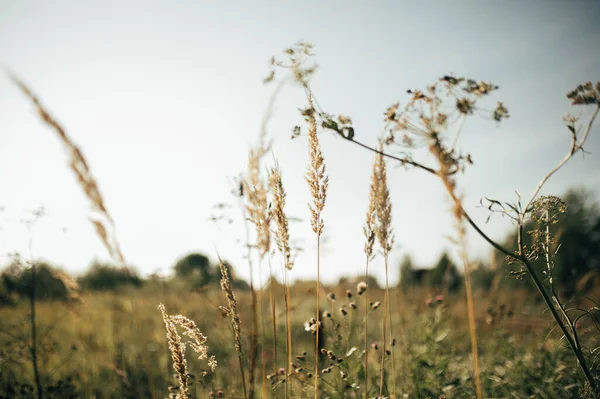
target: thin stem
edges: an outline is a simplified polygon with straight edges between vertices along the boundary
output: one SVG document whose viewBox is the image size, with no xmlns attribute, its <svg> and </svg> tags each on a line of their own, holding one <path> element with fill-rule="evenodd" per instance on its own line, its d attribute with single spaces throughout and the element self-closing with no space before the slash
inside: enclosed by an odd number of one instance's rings
<svg viewBox="0 0 600 399">
<path fill-rule="evenodd" d="M 597 106 L 587 126 L 587 128 L 583 136 L 579 142 L 577 142 L 577 136 L 573 133 L 570 147 L 568 152 L 562 160 L 549 172 L 544 176 L 538 184 L 534 192 L 524 208 L 522 209 L 525 214 L 539 193 L 543 186 L 549 178 L 566 164 L 578 151 L 583 149 L 583 146 L 589 134 L 594 121 L 598 114 L 600 110 L 600 106 Z"/>
<path fill-rule="evenodd" d="M 261 339 L 261 350 L 260 348 L 261 356 L 262 385 L 263 398 L 267 398 L 267 382 L 266 373 L 265 344 L 265 331 L 264 308 L 264 286 L 262 283 L 262 258 L 261 258 L 258 265 L 259 267 L 259 284 L 260 290 L 259 294 L 260 320 L 260 324 L 259 328 Z"/>
<path fill-rule="evenodd" d="M 273 363 L 273 370 L 276 374 L 277 370 L 277 359 L 278 361 L 277 352 L 277 332 L 276 311 L 275 300 L 274 285 L 274 281 L 271 262 L 271 258 L 269 255 L 269 271 L 270 275 L 269 279 L 270 301 L 271 308 L 272 328 Z"/>
<path fill-rule="evenodd" d="M 387 306 L 386 310 L 388 314 L 388 322 L 390 334 L 389 340 L 394 341 L 393 328 L 393 321 L 391 309 L 391 302 L 389 292 L 389 285 L 388 260 L 388 256 L 386 253 L 385 259 L 385 263 L 386 293 L 385 291 Z M 391 342 L 390 346 L 392 365 L 392 391 L 394 398 L 396 395 L 396 370 L 394 352 L 394 346 Z"/>
<path fill-rule="evenodd" d="M 315 370 L 314 383 L 315 387 L 314 396 L 315 399 L 319 399 L 318 384 L 319 378 L 319 346 L 320 324 L 320 262 L 320 233 L 317 237 L 317 293 L 316 316 L 316 326 L 315 349 Z"/>
<path fill-rule="evenodd" d="M 435 170 L 431 168 L 416 162 L 408 158 L 401 158 L 384 152 L 360 142 L 353 139 L 345 139 L 348 141 L 356 144 L 364 148 L 379 154 L 383 156 L 400 162 L 403 164 L 408 164 L 415 167 L 419 168 L 429 173 L 436 174 Z"/>
<path fill-rule="evenodd" d="M 383 397 L 384 379 L 385 366 L 386 344 L 386 336 L 388 313 L 388 303 L 387 286 L 388 288 L 387 281 L 387 261 L 386 264 L 386 293 L 384 296 L 384 315 L 382 325 L 382 349 L 380 370 L 381 374 L 380 375 L 380 397 Z"/>
<path fill-rule="evenodd" d="M 532 265 L 524 254 L 524 249 L 522 240 L 523 230 L 523 224 L 520 224 L 518 230 L 518 244 L 519 252 L 517 257 L 526 267 L 533 281 L 544 300 L 551 313 L 576 357 L 583 372 L 591 387 L 595 391 L 597 391 L 597 387 L 594 379 L 587 365 L 587 363 L 583 354 L 573 339 L 552 302 L 552 300 L 545 290 L 542 282 L 537 275 Z"/>
<path fill-rule="evenodd" d="M 365 379 L 364 383 L 365 387 L 364 395 L 364 399 L 368 399 L 368 343 L 368 339 L 367 335 L 368 331 L 368 311 L 369 307 L 368 302 L 368 296 L 369 288 L 364 292 L 365 297 L 364 300 L 364 362 L 364 367 Z M 368 279 L 369 263 L 369 257 L 367 254 L 366 258 L 365 269 L 365 283 L 369 281 Z"/>
<path fill-rule="evenodd" d="M 478 348 L 476 328 L 475 317 L 475 312 L 473 298 L 472 287 L 470 275 L 470 268 L 466 256 L 464 237 L 461 247 L 461 256 L 463 261 L 464 269 L 465 286 L 467 298 L 467 304 L 469 328 L 471 339 L 474 368 L 475 381 L 477 396 L 478 399 L 482 399 L 483 397 L 480 375 L 480 370 L 478 352 Z"/>
<path fill-rule="evenodd" d="M 31 281 L 30 306 L 30 321 L 32 341 L 30 349 L 37 393 L 38 399 L 43 399 L 43 393 L 40 374 L 39 371 L 37 359 L 37 349 L 36 302 L 36 264 L 32 260 L 31 265 Z"/>
<path fill-rule="evenodd" d="M 288 367 L 287 368 L 288 371 L 285 379 L 286 383 L 286 399 L 288 395 L 288 390 L 291 395 L 291 385 L 288 381 L 293 372 L 292 359 L 292 349 L 291 326 L 291 306 L 290 304 L 291 300 L 288 271 L 284 265 L 284 294 L 286 310 L 286 333 L 287 343 L 286 347 Z"/>
<path fill-rule="evenodd" d="M 254 384 L 255 380 L 255 373 L 258 354 L 257 315 L 257 309 L 256 292 L 254 286 L 254 281 L 253 264 L 251 254 L 252 256 L 249 238 L 250 234 L 246 214 L 243 206 L 241 206 L 244 221 L 246 240 L 247 255 L 250 276 L 249 277 L 251 297 L 252 314 L 251 337 L 251 350 L 250 359 L 249 382 L 248 399 L 254 399 L 255 392 L 255 388 Z"/>
<path fill-rule="evenodd" d="M 31 264 L 31 280 L 30 303 L 30 317 L 31 339 L 31 344 L 30 351 L 32 359 L 32 364 L 38 399 L 43 399 L 43 391 L 41 382 L 41 378 L 38 366 L 37 351 L 37 331 L 36 308 L 36 264 L 33 259 L 32 238 L 32 234 L 31 230 L 33 221 L 28 224 L 28 231 L 29 235 L 28 246 L 29 256 Z"/>
<path fill-rule="evenodd" d="M 457 130 L 451 146 L 449 152 L 453 152 L 457 144 L 458 140 L 459 137 L 463 127 L 466 120 L 466 116 L 465 114 L 461 114 L 461 116 Z"/>
</svg>

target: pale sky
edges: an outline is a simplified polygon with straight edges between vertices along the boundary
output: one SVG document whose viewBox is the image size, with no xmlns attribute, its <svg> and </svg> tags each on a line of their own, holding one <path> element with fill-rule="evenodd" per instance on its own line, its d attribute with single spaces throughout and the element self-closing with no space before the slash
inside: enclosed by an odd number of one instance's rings
<svg viewBox="0 0 600 399">
<path fill-rule="evenodd" d="M 493 82 L 501 87 L 491 100 L 504 102 L 512 117 L 501 125 L 475 118 L 466 123 L 460 148 L 471 153 L 476 164 L 458 181 L 466 195 L 466 207 L 482 225 L 488 214 L 477 206 L 482 195 L 512 201 L 516 190 L 528 197 L 543 174 L 565 154 L 570 138 L 561 120 L 566 111 L 579 112 L 569 106 L 565 93 L 581 82 L 600 80 L 600 3 L 595 1 L 399 2 L 318 1 L 314 2 L 120 1 L 4 1 L 0 1 L 0 64 L 16 73 L 33 89 L 84 152 L 114 220 L 125 258 L 142 273 L 167 272 L 178 258 L 195 250 L 216 258 L 215 248 L 235 265 L 238 275 L 248 276 L 243 247 L 234 240 L 245 235 L 239 221 L 220 230 L 207 220 L 215 203 L 232 200 L 230 180 L 246 168 L 248 147 L 257 139 L 261 120 L 273 87 L 262 85 L 270 58 L 300 39 L 314 43 L 318 69 L 312 85 L 325 111 L 352 116 L 359 140 L 374 145 L 383 127 L 382 114 L 391 103 L 407 101 L 406 89 L 420 88 L 449 73 Z M 33 229 L 33 253 L 77 274 L 85 270 L 93 259 L 109 257 L 89 222 L 89 206 L 67 165 L 67 156 L 54 132 L 42 124 L 23 95 L 4 75 L 0 75 L 0 209 L 0 263 L 5 263 L 9 252 L 27 253 L 28 232 L 21 222 L 28 211 L 43 205 L 49 214 Z M 324 212 L 326 242 L 321 276 L 326 281 L 363 272 L 364 264 L 362 226 L 367 205 L 372 154 L 325 132 L 320 136 L 330 179 L 327 207 Z M 392 252 L 392 281 L 397 277 L 397 262 L 409 253 L 418 265 L 432 265 L 444 249 L 454 250 L 447 237 L 454 234 L 448 200 L 439 181 L 419 171 L 402 169 L 388 164 L 397 248 Z M 303 178 L 307 162 L 306 138 L 290 139 L 291 128 L 303 121 L 296 110 L 306 104 L 301 90 L 287 86 L 277 101 L 269 130 L 288 193 L 289 214 L 306 219 L 292 226 L 292 236 L 306 246 L 291 275 L 295 278 L 315 277 L 315 241 L 308 222 L 309 191 Z M 544 193 L 561 194 L 573 186 L 584 185 L 600 195 L 600 129 L 596 124 L 586 147 L 590 155 L 576 157 L 548 183 Z M 483 227 L 494 238 L 503 238 L 511 224 L 497 217 Z M 470 257 L 488 258 L 491 248 L 470 233 Z M 384 275 L 379 260 L 371 269 L 380 277 Z"/>
</svg>

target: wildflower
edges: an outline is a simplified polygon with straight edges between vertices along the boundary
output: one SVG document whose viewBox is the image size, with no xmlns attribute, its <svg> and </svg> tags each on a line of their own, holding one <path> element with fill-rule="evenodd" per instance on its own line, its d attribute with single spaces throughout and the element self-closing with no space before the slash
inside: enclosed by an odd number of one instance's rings
<svg viewBox="0 0 600 399">
<path fill-rule="evenodd" d="M 372 346 L 372 347 L 374 350 L 378 350 L 379 347 L 377 343 L 373 343 Z"/>
<path fill-rule="evenodd" d="M 458 99 L 456 103 L 457 108 L 460 112 L 464 114 L 468 114 L 472 113 L 474 106 L 474 102 L 468 99 L 464 98 L 460 99 Z"/>
<path fill-rule="evenodd" d="M 357 307 L 357 306 L 355 302 L 351 302 L 350 301 L 349 306 L 352 309 L 356 309 Z"/>
<path fill-rule="evenodd" d="M 328 294 L 327 297 L 331 302 L 335 302 L 336 298 L 334 293 L 332 292 Z"/>
<path fill-rule="evenodd" d="M 375 310 L 382 304 L 378 301 L 374 302 L 372 302 L 371 305 L 372 310 Z"/>
<path fill-rule="evenodd" d="M 444 300 L 444 296 L 442 295 L 438 295 L 435 297 L 435 301 L 438 303 L 442 303 Z"/>
<path fill-rule="evenodd" d="M 315 318 L 311 318 L 309 321 L 304 323 L 304 325 L 305 331 L 310 332 L 312 333 L 310 334 L 316 334 L 317 328 L 317 323 L 321 328 L 321 324 L 320 320 L 318 323 L 317 320 Z"/>
<path fill-rule="evenodd" d="M 430 298 L 429 298 L 425 300 L 425 304 L 429 306 L 431 306 L 433 304 L 433 300 Z"/>
<path fill-rule="evenodd" d="M 343 306 L 339 308 L 339 312 L 344 316 L 348 315 L 347 314 L 347 311 Z"/>
<path fill-rule="evenodd" d="M 349 289 L 347 289 L 346 292 L 346 297 L 348 298 L 352 298 L 353 294 L 351 290 Z"/>
<path fill-rule="evenodd" d="M 283 368 L 279 368 L 278 370 L 278 374 L 281 375 L 285 375 L 285 369 Z"/>
<path fill-rule="evenodd" d="M 358 295 L 362 295 L 367 289 L 368 287 L 366 283 L 364 282 L 359 282 L 357 285 L 357 293 Z"/>
<path fill-rule="evenodd" d="M 331 318 L 332 316 L 330 312 L 328 311 L 324 311 L 323 314 L 323 318 Z"/>
</svg>

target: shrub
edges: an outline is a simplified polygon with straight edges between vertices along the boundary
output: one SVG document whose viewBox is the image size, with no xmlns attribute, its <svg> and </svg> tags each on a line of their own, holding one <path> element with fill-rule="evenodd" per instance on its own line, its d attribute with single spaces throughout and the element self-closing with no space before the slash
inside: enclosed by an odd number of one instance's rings
<svg viewBox="0 0 600 399">
<path fill-rule="evenodd" d="M 64 301 L 76 299 L 78 295 L 79 286 L 68 274 L 45 262 L 36 262 L 32 265 L 35 267 L 35 295 L 37 300 L 64 300 Z M 0 304 L 5 303 L 10 305 L 12 296 L 23 297 L 30 297 L 33 285 L 33 267 L 26 267 L 20 259 L 15 259 L 1 274 L 2 277 L 3 293 L 0 293 Z"/>
<path fill-rule="evenodd" d="M 84 289 L 95 290 L 116 290 L 125 286 L 140 287 L 143 283 L 142 278 L 138 276 L 137 272 L 130 270 L 126 270 L 122 268 L 107 264 L 99 263 L 94 263 L 90 268 L 86 274 L 79 278 L 79 282 Z"/>
</svg>

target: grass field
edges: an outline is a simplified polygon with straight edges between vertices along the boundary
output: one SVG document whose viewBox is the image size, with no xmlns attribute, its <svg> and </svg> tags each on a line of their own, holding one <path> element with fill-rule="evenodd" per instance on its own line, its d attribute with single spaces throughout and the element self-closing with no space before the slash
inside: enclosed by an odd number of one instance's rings
<svg viewBox="0 0 600 399">
<path fill-rule="evenodd" d="M 200 373 L 207 369 L 206 362 L 197 360 L 188 352 L 188 371 L 195 376 L 191 392 L 198 398 L 207 398 L 218 393 L 227 398 L 243 397 L 233 338 L 228 319 L 217 306 L 226 304 L 220 290 L 212 288 L 202 292 L 187 292 L 157 281 L 148 283 L 144 288 L 116 293 L 84 294 L 79 303 L 68 305 L 56 301 L 38 304 L 39 354 L 42 382 L 47 391 L 46 397 L 133 398 L 162 398 L 167 396 L 169 386 L 176 385 L 163 323 L 156 305 L 163 302 L 170 313 L 180 313 L 192 319 L 208 338 L 209 353 L 217 358 L 218 365 L 214 373 L 202 378 Z M 475 292 L 482 383 L 486 398 L 551 398 L 574 397 L 584 382 L 572 356 L 561 342 L 542 306 L 531 293 L 518 291 L 510 294 Z M 471 368 L 471 353 L 464 297 L 462 293 L 436 298 L 437 293 L 420 290 L 401 291 L 395 288 L 391 292 L 393 324 L 396 331 L 397 397 L 425 398 L 430 397 L 469 398 L 475 396 Z M 332 361 L 326 354 L 321 356 L 322 367 L 334 366 L 330 373 L 322 375 L 322 397 L 341 398 L 362 398 L 364 381 L 362 338 L 363 296 L 356 296 L 356 284 L 325 289 L 335 293 L 336 301 L 325 300 L 321 308 L 331 313 L 332 319 L 324 319 L 322 346 L 342 362 Z M 32 397 L 34 390 L 30 354 L 20 339 L 28 340 L 28 307 L 24 304 L 13 308 L 0 309 L 0 396 L 7 398 Z M 313 367 L 310 355 L 301 361 L 303 352 L 313 353 L 315 336 L 305 330 L 304 323 L 314 316 L 314 285 L 298 283 L 292 290 L 291 319 L 293 348 L 295 371 L 290 379 L 291 398 L 312 395 L 313 383 L 307 375 Z M 259 398 L 265 384 L 268 397 L 283 397 L 285 388 L 278 370 L 286 367 L 284 307 L 277 305 L 277 358 L 272 347 L 271 319 L 265 291 L 264 324 L 264 352 L 265 369 L 270 378 L 265 383 L 259 371 L 255 381 Z M 380 320 L 383 314 L 380 306 L 370 314 L 369 343 L 370 397 L 376 397 L 379 376 Z M 237 298 L 241 319 L 243 344 L 248 346 L 251 321 L 250 294 L 242 291 Z M 581 337 L 592 347 L 598 347 L 599 336 L 587 325 L 581 325 Z M 369 291 L 369 302 L 383 301 L 384 291 L 376 289 Z M 282 287 L 277 285 L 277 304 L 283 303 Z M 346 288 L 352 291 L 352 298 L 346 298 Z M 342 307 L 348 310 L 345 316 L 338 310 Z"/>
</svg>

